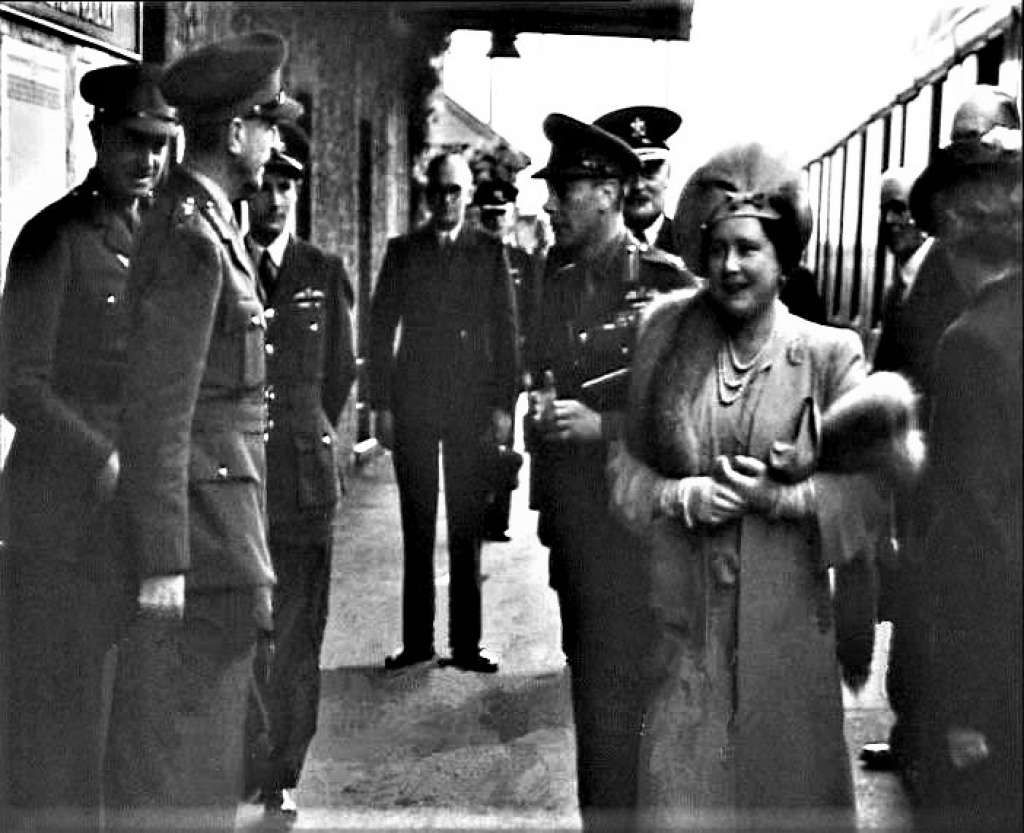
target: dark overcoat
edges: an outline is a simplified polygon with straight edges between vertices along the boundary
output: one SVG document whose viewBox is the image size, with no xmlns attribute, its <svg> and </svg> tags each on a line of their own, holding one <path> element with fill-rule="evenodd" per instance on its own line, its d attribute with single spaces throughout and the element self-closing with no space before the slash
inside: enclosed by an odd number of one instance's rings
<svg viewBox="0 0 1024 833">
<path fill-rule="evenodd" d="M 34 550 L 34 557 L 71 563 L 103 573 L 109 569 L 111 538 L 103 533 L 110 496 L 98 494 L 98 477 L 117 444 L 127 330 L 125 292 L 132 249 L 132 230 L 126 214 L 101 190 L 97 176 L 93 173 L 78 187 L 31 219 L 19 234 L 11 253 L 0 321 L 2 344 L 3 411 L 17 430 L 4 473 L 5 491 L 10 513 L 10 539 L 18 546 Z"/>
<path fill-rule="evenodd" d="M 987 831 L 1021 828 L 1022 725 L 1022 458 L 1022 308 L 1020 267 L 980 291 L 965 313 L 951 325 L 939 343 L 934 366 L 933 410 L 924 490 L 932 520 L 923 543 L 927 556 L 924 579 L 928 653 L 923 675 L 925 777 L 923 810 L 934 814 L 921 829 Z M 953 726 L 983 732 L 991 755 L 983 763 L 958 771 L 951 766 L 944 733 Z"/>
<path fill-rule="evenodd" d="M 293 237 L 286 246 L 274 288 L 267 297 L 267 376 L 270 424 L 267 448 L 268 484 L 268 509 L 272 531 L 315 540 L 326 540 L 340 491 L 337 423 L 356 375 L 350 309 L 352 289 L 341 259 Z"/>
</svg>

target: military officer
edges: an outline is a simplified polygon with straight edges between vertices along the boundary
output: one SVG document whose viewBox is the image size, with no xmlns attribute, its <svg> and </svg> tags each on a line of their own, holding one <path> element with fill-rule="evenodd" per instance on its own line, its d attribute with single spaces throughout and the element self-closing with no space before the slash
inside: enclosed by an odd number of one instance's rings
<svg viewBox="0 0 1024 833">
<path fill-rule="evenodd" d="M 526 346 L 527 366 L 540 390 L 533 392 L 526 428 L 533 465 L 531 503 L 539 512 L 539 538 L 550 550 L 550 582 L 559 598 L 563 647 L 570 667 L 576 735 L 579 802 L 585 829 L 620 830 L 635 799 L 636 760 L 641 721 L 640 655 L 646 628 L 640 570 L 635 568 L 639 544 L 608 513 L 609 496 L 604 475 L 610 442 L 617 437 L 625 407 L 626 379 L 638 311 L 655 292 L 696 285 L 696 279 L 682 268 L 680 260 L 652 248 L 642 249 L 623 223 L 624 186 L 640 169 L 640 160 L 628 144 L 604 130 L 557 113 L 545 118 L 543 129 L 552 146 L 548 164 L 534 176 L 547 180 L 549 196 L 545 205 L 556 237 L 544 278 L 537 324 Z"/>
<path fill-rule="evenodd" d="M 515 296 L 518 339 L 521 348 L 524 335 L 528 328 L 536 284 L 533 257 L 518 245 L 512 232 L 518 190 L 512 183 L 501 180 L 486 180 L 478 183 L 474 190 L 472 205 L 478 209 L 481 227 L 503 242 Z M 491 486 L 484 514 L 483 531 L 484 540 L 504 543 L 511 540 L 508 534 L 511 505 L 511 494 L 518 484 L 517 474 L 522 462 L 522 456 L 508 446 L 499 446 L 497 454 L 491 458 Z M 514 410 L 514 403 L 509 403 L 509 411 Z"/>
<path fill-rule="evenodd" d="M 278 139 L 276 122 L 296 118 L 302 108 L 281 90 L 281 72 L 287 46 L 276 34 L 256 33 L 217 42 L 187 54 L 168 68 L 160 83 L 166 99 L 179 109 L 185 133 L 185 156 L 171 171 L 139 233 L 129 292 L 129 332 L 122 425 L 120 500 L 125 522 L 126 563 L 137 584 L 137 611 L 120 643 L 105 774 L 107 819 L 117 829 L 232 829 L 241 788 L 245 709 L 258 630 L 270 628 L 270 590 L 275 580 L 266 538 L 264 317 L 252 266 L 232 210 L 232 201 L 254 194 L 260 187 L 263 167 Z"/>
<path fill-rule="evenodd" d="M 261 787 L 265 812 L 293 817 L 298 811 L 290 791 L 297 785 L 306 751 L 316 729 L 320 687 L 319 657 L 328 613 L 333 519 L 340 494 L 338 437 L 335 428 L 354 381 L 355 369 L 350 309 L 354 293 L 341 260 L 292 235 L 289 230 L 309 157 L 309 140 L 298 125 L 281 124 L 282 149 L 274 151 L 264 170 L 262 190 L 248 200 L 250 228 L 247 240 L 266 309 L 267 376 L 270 425 L 267 449 L 267 480 L 270 552 L 278 581 L 273 598 L 274 652 L 268 669 L 257 661 L 257 674 L 269 718 L 270 762 Z"/>
<path fill-rule="evenodd" d="M 97 162 L 80 185 L 31 219 L 20 232 L 12 250 L 0 317 L 4 412 L 17 431 L 4 475 L 10 503 L 9 598 L 12 634 L 7 662 L 11 685 L 9 738 L 12 804 L 30 815 L 61 809 L 70 813 L 66 829 L 94 829 L 99 805 L 102 670 L 105 651 L 112 645 L 117 593 L 111 501 L 119 470 L 117 415 L 121 401 L 126 343 L 125 288 L 139 208 L 148 202 L 166 160 L 168 139 L 177 130 L 175 116 L 158 89 L 159 67 L 133 64 L 91 70 L 80 81 L 81 97 L 95 108 L 90 127 Z"/>
<path fill-rule="evenodd" d="M 679 128 L 682 120 L 678 114 L 666 108 L 650 106 L 633 106 L 609 112 L 593 123 L 624 140 L 634 151 L 641 160 L 641 169 L 627 184 L 624 206 L 624 216 L 626 225 L 640 241 L 669 253 L 679 255 L 679 250 L 673 235 L 672 220 L 665 213 L 665 194 L 671 174 L 667 141 Z"/>
</svg>

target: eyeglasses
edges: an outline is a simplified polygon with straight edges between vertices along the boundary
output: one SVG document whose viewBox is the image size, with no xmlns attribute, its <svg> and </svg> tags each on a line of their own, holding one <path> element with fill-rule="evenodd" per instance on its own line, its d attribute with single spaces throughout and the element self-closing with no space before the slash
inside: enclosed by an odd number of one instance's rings
<svg viewBox="0 0 1024 833">
<path fill-rule="evenodd" d="M 456 184 L 438 185 L 440 184 L 432 184 L 427 186 L 427 194 L 433 197 L 437 197 L 442 196 L 446 198 L 453 197 L 457 197 L 461 195 L 463 190 L 461 186 Z"/>
</svg>

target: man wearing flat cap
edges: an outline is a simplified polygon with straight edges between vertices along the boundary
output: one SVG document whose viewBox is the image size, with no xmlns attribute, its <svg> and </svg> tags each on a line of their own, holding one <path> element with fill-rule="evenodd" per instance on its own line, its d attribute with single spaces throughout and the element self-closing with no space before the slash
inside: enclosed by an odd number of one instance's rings
<svg viewBox="0 0 1024 833">
<path fill-rule="evenodd" d="M 256 676 L 269 721 L 270 757 L 259 787 L 266 813 L 293 816 L 298 812 L 291 792 L 297 785 L 308 746 L 316 729 L 320 690 L 319 660 L 328 611 L 333 521 L 340 494 L 339 450 L 336 426 L 356 375 L 350 309 L 354 293 L 341 260 L 288 232 L 309 160 L 309 140 L 298 125 L 281 124 L 282 147 L 273 151 L 264 171 L 262 189 L 248 201 L 250 229 L 246 241 L 256 272 L 267 321 L 266 340 L 267 387 L 270 423 L 267 447 L 267 480 L 270 552 L 277 579 L 273 600 L 274 650 L 270 664 L 257 659 Z"/>
<path fill-rule="evenodd" d="M 678 255 L 678 247 L 673 236 L 672 221 L 665 213 L 665 195 L 670 176 L 669 149 L 666 142 L 679 129 L 682 119 L 677 113 L 666 108 L 651 106 L 633 106 L 610 112 L 597 119 L 594 124 L 624 140 L 641 160 L 641 170 L 627 183 L 623 212 L 626 225 L 639 241 L 671 254 Z"/>
<path fill-rule="evenodd" d="M 263 168 L 277 139 L 276 122 L 297 118 L 302 108 L 281 91 L 280 72 L 287 48 L 278 35 L 259 33 L 221 41 L 185 55 L 167 69 L 159 85 L 167 101 L 179 108 L 186 138 L 183 164 L 173 167 L 140 231 L 131 270 L 119 494 L 125 538 L 126 565 L 135 585 L 136 611 L 119 646 L 105 779 L 107 818 L 116 829 L 232 829 L 241 788 L 245 710 L 257 633 L 271 628 L 270 594 L 275 580 L 266 538 L 264 313 L 252 264 L 232 212 L 232 202 L 258 192 Z"/>
<path fill-rule="evenodd" d="M 68 814 L 66 829 L 93 829 L 98 821 L 102 659 L 114 640 L 118 594 L 111 503 L 119 472 L 118 414 L 122 398 L 127 342 L 125 292 L 139 212 L 149 201 L 165 164 L 168 140 L 177 129 L 175 116 L 158 89 L 159 67 L 144 64 L 107 67 L 86 72 L 79 85 L 83 99 L 95 107 L 90 127 L 97 162 L 80 185 L 32 218 L 19 233 L 12 251 L 0 314 L 0 339 L 3 410 L 17 432 L 4 474 L 11 523 L 9 540 L 11 636 L 7 665 L 11 683 L 9 738 L 12 805 L 29 813 L 59 810 Z"/>
<path fill-rule="evenodd" d="M 636 793 L 636 761 L 641 719 L 640 658 L 647 625 L 641 571 L 635 568 L 639 543 L 609 515 L 604 473 L 611 441 L 617 438 L 626 403 L 627 375 L 639 311 L 655 293 L 696 284 L 677 258 L 641 259 L 641 247 L 623 224 L 624 185 L 640 171 L 640 160 L 627 143 L 602 129 L 557 113 L 544 120 L 544 132 L 552 145 L 549 163 L 534 176 L 547 180 L 549 196 L 545 204 L 555 235 L 542 286 L 542 299 L 525 352 L 534 387 L 526 428 L 532 459 L 531 506 L 539 511 L 539 538 L 550 550 L 550 582 L 559 597 L 563 646 L 571 671 L 577 750 L 578 795 L 585 830 L 623 830 Z"/>
</svg>

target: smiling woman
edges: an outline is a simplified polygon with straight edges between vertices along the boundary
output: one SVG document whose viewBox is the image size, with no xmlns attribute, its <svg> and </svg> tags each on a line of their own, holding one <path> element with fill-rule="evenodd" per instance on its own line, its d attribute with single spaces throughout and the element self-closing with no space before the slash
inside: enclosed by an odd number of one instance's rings
<svg viewBox="0 0 1024 833">
<path fill-rule="evenodd" d="M 635 352 L 625 450 L 611 465 L 614 508 L 650 543 L 650 610 L 658 626 L 645 654 L 649 684 L 639 765 L 639 825 L 661 830 L 723 825 L 730 829 L 771 822 L 773 829 L 853 830 L 853 790 L 843 732 L 842 701 L 827 569 L 871 550 L 880 507 L 873 482 L 860 475 L 806 474 L 813 469 L 816 439 L 808 411 L 822 410 L 865 378 L 864 356 L 857 334 L 813 324 L 790 313 L 778 299 L 785 268 L 799 259 L 804 196 L 797 175 L 755 143 L 722 151 L 697 170 L 684 188 L 679 210 L 682 254 L 709 277 L 708 289 L 692 297 L 671 297 L 652 308 Z M 792 470 L 777 468 L 780 441 L 794 449 Z"/>
</svg>

